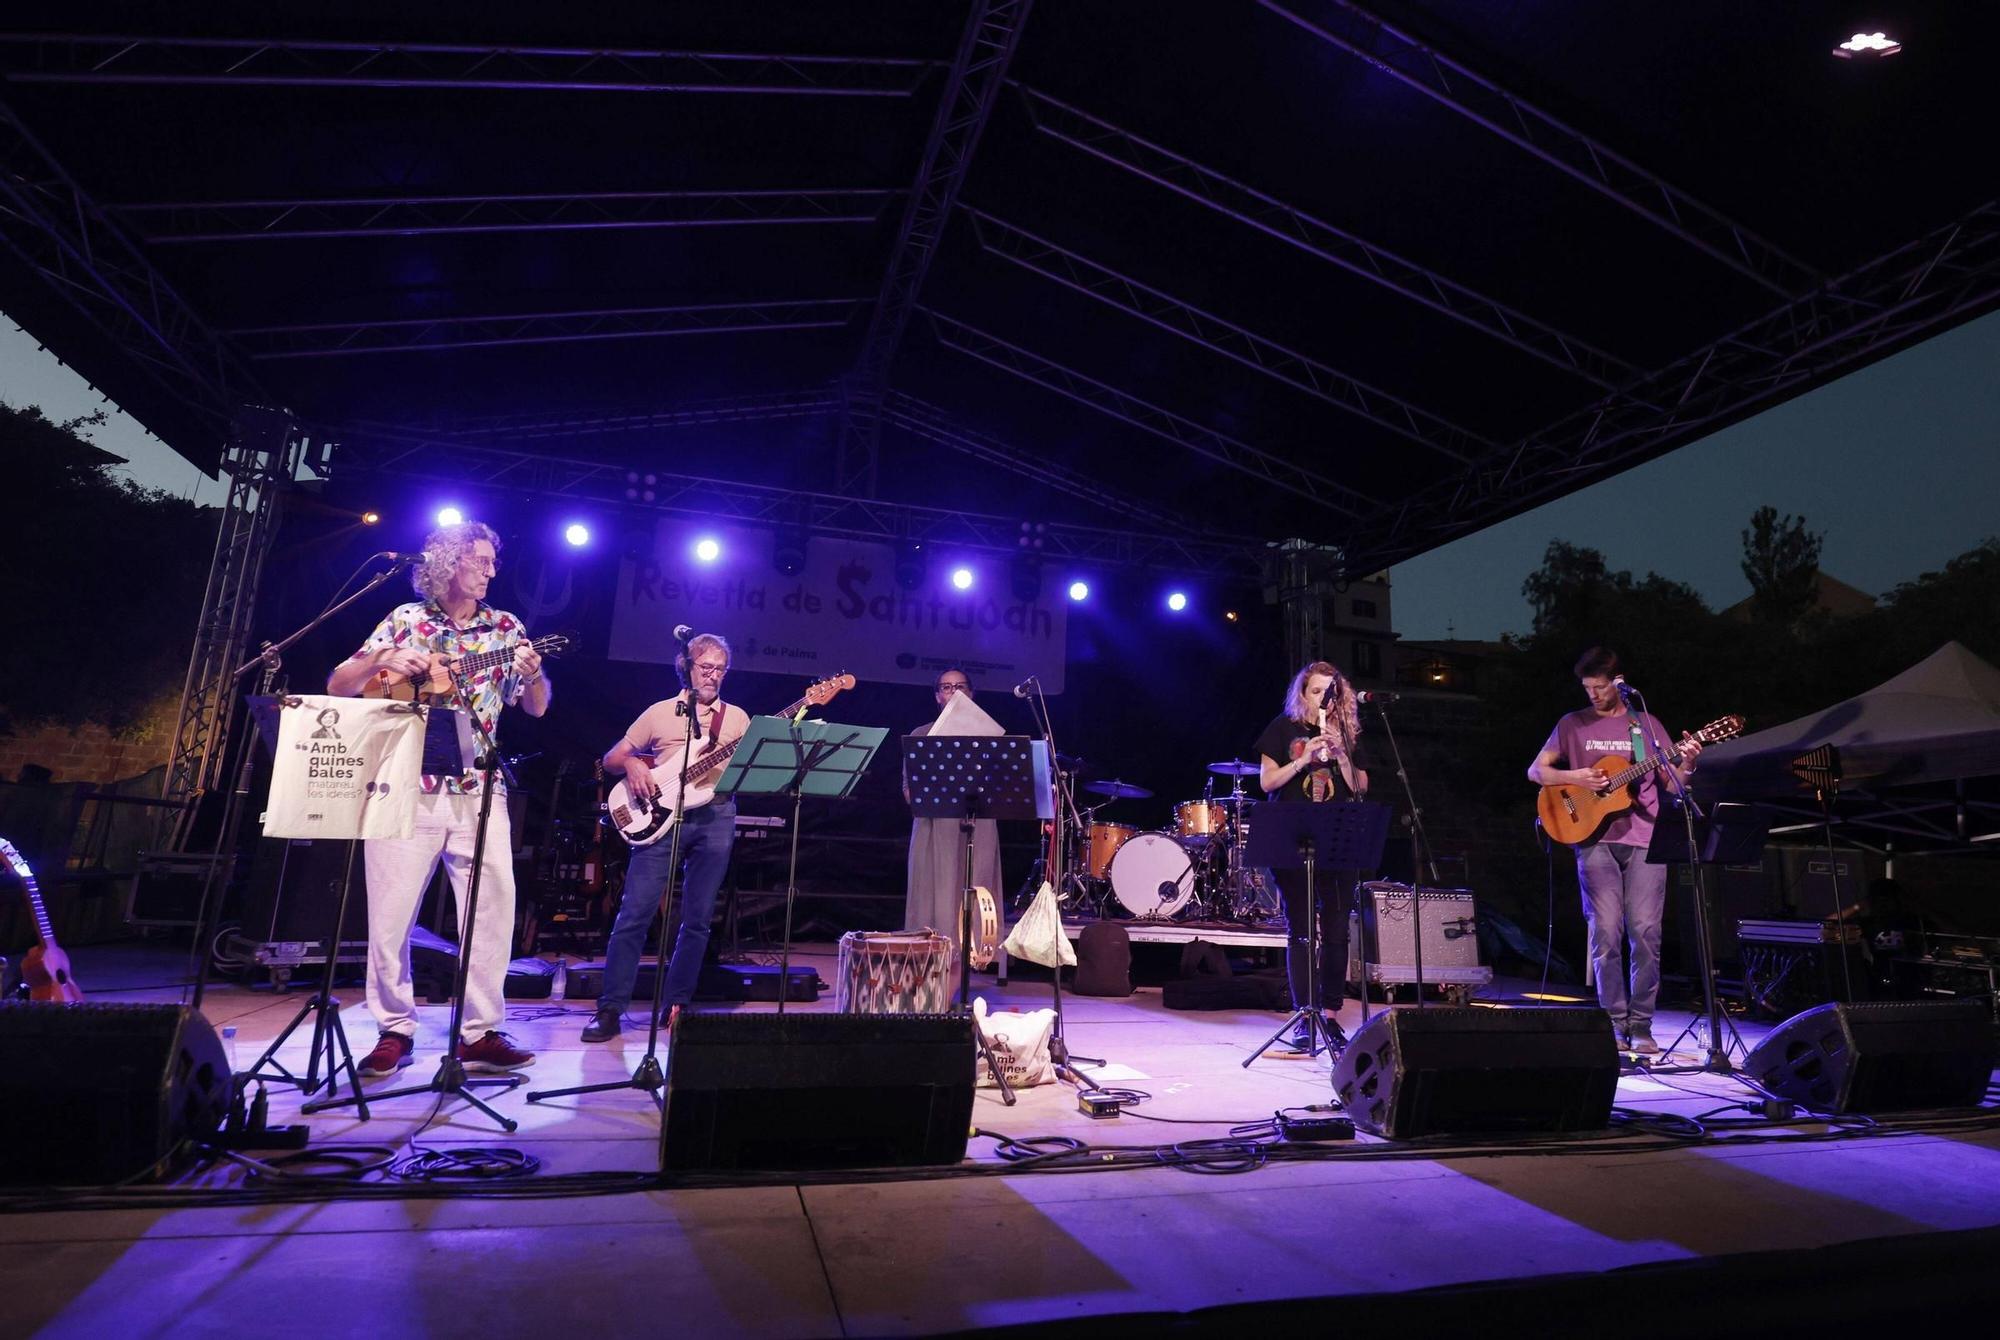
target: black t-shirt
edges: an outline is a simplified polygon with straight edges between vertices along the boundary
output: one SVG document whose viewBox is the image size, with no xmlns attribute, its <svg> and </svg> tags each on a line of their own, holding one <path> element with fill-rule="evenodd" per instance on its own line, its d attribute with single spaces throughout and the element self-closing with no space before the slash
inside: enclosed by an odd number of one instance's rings
<svg viewBox="0 0 2000 1340">
<path fill-rule="evenodd" d="M 1303 770 L 1287 783 L 1271 798 L 1289 801 L 1325 800 L 1351 800 L 1359 798 L 1349 793 L 1337 765 L 1329 764 Z M 1311 739 L 1318 731 L 1287 716 L 1280 716 L 1272 721 L 1261 734 L 1256 745 L 1257 752 L 1282 765 L 1289 763 L 1293 756 L 1292 742 Z M 1357 771 L 1367 771 L 1369 766 L 1364 743 L 1358 739 L 1350 753 L 1351 767 Z"/>
</svg>

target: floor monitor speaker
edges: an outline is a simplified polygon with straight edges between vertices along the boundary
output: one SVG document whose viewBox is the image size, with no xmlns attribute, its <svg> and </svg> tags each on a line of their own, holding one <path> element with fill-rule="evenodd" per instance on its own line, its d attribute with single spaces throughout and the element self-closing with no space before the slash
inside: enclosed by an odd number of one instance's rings
<svg viewBox="0 0 2000 1340">
<path fill-rule="evenodd" d="M 1832 1003 L 1809 1009 L 1782 1023 L 1751 1051 L 1744 1064 L 1745 1073 L 1767 1092 L 1822 1113 L 1860 1113 L 1979 1105 L 1991 1080 L 1995 1057 L 1992 1019 L 1984 1001 Z"/>
<path fill-rule="evenodd" d="M 971 1123 L 976 1056 L 971 1016 L 703 1012 L 682 1008 L 675 1014 L 668 1051 L 661 1163 L 665 1169 L 810 1169 L 951 1164 L 963 1159 Z"/>
<path fill-rule="evenodd" d="M 1597 1008 L 1557 1007 L 1493 1008 L 1470 1007 L 1396 1008 L 1375 1015 L 1359 1030 L 1334 1064 L 1333 1087 L 1351 1119 L 1373 1133 L 1397 1139 L 1444 1133 L 1553 1132 L 1603 1129 L 1608 1124 L 1619 1072 L 1619 1057 L 1608 1014 Z"/>
</svg>

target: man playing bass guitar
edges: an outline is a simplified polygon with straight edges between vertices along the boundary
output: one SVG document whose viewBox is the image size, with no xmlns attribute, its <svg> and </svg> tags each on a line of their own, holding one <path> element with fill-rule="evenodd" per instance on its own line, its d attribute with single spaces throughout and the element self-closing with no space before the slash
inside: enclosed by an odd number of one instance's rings
<svg viewBox="0 0 2000 1340">
<path fill-rule="evenodd" d="M 602 759 L 607 776 L 623 776 L 632 802 L 650 801 L 659 787 L 653 767 L 672 764 L 662 775 L 673 776 L 687 747 L 688 712 L 698 713 L 699 735 L 688 754 L 693 768 L 688 782 L 711 784 L 721 772 L 727 749 L 747 732 L 750 720 L 744 710 L 721 700 L 721 687 L 730 665 L 730 646 L 720 635 L 700 634 L 690 639 L 675 663 L 683 691 L 646 709 Z M 666 1008 L 691 1001 L 709 937 L 716 898 L 727 869 L 734 838 L 736 807 L 732 796 L 724 796 L 680 814 L 679 849 L 685 873 L 679 905 L 678 928 L 656 999 Z M 669 881 L 672 838 L 633 849 L 608 946 L 603 984 L 593 1019 L 582 1031 L 582 1041 L 598 1043 L 619 1035 L 623 1013 L 631 1001 L 646 933 Z M 701 769 L 701 758 L 716 755 L 712 774 Z"/>
<path fill-rule="evenodd" d="M 1650 1032 L 1660 981 L 1659 953 L 1668 867 L 1647 863 L 1645 857 L 1660 808 L 1660 783 L 1651 768 L 1638 781 L 1634 804 L 1611 819 L 1594 838 L 1576 846 L 1576 861 L 1586 923 L 1590 971 L 1600 1004 L 1610 1015 L 1622 1045 L 1645 1055 L 1660 1051 Z M 1628 709 L 1623 699 L 1617 654 L 1597 645 L 1585 651 L 1573 668 L 1590 705 L 1560 718 L 1526 773 L 1539 786 L 1583 786 L 1599 792 L 1609 787 L 1610 775 L 1590 764 L 1606 756 L 1620 756 L 1634 763 L 1644 762 L 1650 742 L 1664 742 L 1671 738 L 1657 718 Z M 1688 735 L 1669 754 L 1680 761 L 1660 760 L 1683 778 L 1691 773 L 1702 742 Z"/>
</svg>

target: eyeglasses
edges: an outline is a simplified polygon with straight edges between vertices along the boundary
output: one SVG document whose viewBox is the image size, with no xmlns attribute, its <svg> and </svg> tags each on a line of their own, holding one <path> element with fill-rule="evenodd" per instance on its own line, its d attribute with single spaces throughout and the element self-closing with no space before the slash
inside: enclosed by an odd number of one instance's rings
<svg viewBox="0 0 2000 1340">
<path fill-rule="evenodd" d="M 693 668 L 704 674 L 719 677 L 725 674 L 728 669 L 728 663 L 696 663 Z"/>
<path fill-rule="evenodd" d="M 971 691 L 969 683 L 944 682 L 937 685 L 937 692 L 941 694 L 960 692 L 970 693 Z"/>
<path fill-rule="evenodd" d="M 497 558 L 484 558 L 474 555 L 467 555 L 460 561 L 463 565 L 475 571 L 480 571 L 489 574 L 497 574 L 499 565 Z"/>
</svg>

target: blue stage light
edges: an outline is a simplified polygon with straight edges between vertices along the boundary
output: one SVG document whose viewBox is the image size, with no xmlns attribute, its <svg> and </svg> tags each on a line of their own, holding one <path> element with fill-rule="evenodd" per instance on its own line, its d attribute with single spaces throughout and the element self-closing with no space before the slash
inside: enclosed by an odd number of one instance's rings
<svg viewBox="0 0 2000 1340">
<path fill-rule="evenodd" d="M 711 563 L 717 560 L 721 553 L 721 544 L 712 537 L 701 537 L 694 546 L 695 557 L 700 561 L 706 563 Z"/>
<path fill-rule="evenodd" d="M 951 582 L 954 588 L 961 591 L 969 590 L 974 585 L 974 575 L 971 569 L 964 567 L 960 567 L 953 570 L 951 574 Z"/>
<path fill-rule="evenodd" d="M 590 528 L 585 524 L 580 522 L 572 522 L 565 529 L 563 533 L 567 543 L 573 547 L 583 547 L 589 545 L 591 538 Z"/>
<path fill-rule="evenodd" d="M 1074 602 L 1083 602 L 1089 597 L 1089 587 L 1087 583 L 1081 580 L 1075 580 L 1068 586 L 1068 597 Z"/>
<path fill-rule="evenodd" d="M 445 506 L 436 513 L 436 521 L 439 527 L 457 526 L 464 522 L 465 516 L 461 509 L 455 506 Z"/>
<path fill-rule="evenodd" d="M 1188 604 L 1188 597 L 1182 591 L 1174 591 L 1167 596 L 1166 603 L 1169 610 L 1178 613 L 1184 611 Z"/>
</svg>

